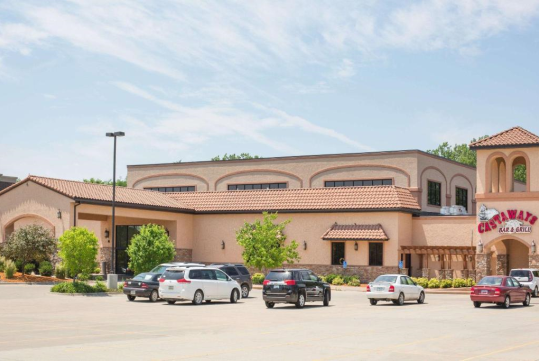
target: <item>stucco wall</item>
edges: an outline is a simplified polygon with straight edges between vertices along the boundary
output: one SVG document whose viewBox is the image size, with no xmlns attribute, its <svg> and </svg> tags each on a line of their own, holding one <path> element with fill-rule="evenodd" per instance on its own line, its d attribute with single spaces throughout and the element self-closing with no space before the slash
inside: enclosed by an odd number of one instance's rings
<svg viewBox="0 0 539 361">
<path fill-rule="evenodd" d="M 434 217 L 419 217 L 413 218 L 412 224 L 413 228 L 413 245 L 440 246 L 472 246 L 472 233 L 474 234 L 473 245 L 477 244 L 478 239 L 475 232 L 476 228 L 476 217 L 472 216 L 438 216 Z"/>
</svg>

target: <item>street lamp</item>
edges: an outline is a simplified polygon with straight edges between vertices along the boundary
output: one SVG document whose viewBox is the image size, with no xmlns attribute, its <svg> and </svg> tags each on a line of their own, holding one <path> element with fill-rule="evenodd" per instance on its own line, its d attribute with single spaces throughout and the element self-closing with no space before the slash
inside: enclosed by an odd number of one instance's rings
<svg viewBox="0 0 539 361">
<path fill-rule="evenodd" d="M 116 132 L 112 133 L 110 132 L 105 134 L 108 137 L 114 137 L 113 166 L 113 185 L 112 208 L 112 234 L 111 241 L 112 239 L 111 246 L 111 273 L 116 274 L 114 259 L 115 261 L 115 206 L 116 184 L 116 150 L 117 138 L 125 136 L 125 132 Z"/>
</svg>

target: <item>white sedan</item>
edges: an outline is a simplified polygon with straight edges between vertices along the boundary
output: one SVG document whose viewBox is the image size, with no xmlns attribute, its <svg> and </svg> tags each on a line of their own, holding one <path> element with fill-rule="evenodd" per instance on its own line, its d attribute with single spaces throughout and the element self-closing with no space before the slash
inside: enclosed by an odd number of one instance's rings
<svg viewBox="0 0 539 361">
<path fill-rule="evenodd" d="M 405 275 L 393 274 L 383 275 L 376 278 L 374 282 L 369 283 L 367 286 L 367 297 L 370 301 L 371 305 L 376 305 L 378 301 L 390 301 L 397 305 L 403 305 L 405 301 L 416 301 L 420 304 L 424 303 L 425 295 L 423 287 L 419 286 L 409 277 Z"/>
</svg>

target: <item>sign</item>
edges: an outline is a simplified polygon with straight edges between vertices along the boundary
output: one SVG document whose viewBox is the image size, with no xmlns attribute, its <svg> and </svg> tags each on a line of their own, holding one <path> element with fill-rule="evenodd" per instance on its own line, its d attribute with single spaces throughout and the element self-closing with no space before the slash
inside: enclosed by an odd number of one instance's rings
<svg viewBox="0 0 539 361">
<path fill-rule="evenodd" d="M 347 267 L 347 262 L 345 261 L 344 260 L 342 264 L 344 269 L 348 268 Z"/>
<path fill-rule="evenodd" d="M 400 270 L 401 269 L 403 268 L 403 261 L 402 260 L 400 261 L 399 262 L 398 266 Z"/>
<path fill-rule="evenodd" d="M 483 233 L 492 231 L 498 228 L 498 233 L 503 234 L 528 234 L 532 232 L 532 226 L 537 222 L 538 217 L 529 212 L 515 209 L 500 212 L 493 208 L 489 209 L 483 204 L 480 209 L 478 216 L 480 222 L 478 225 L 478 232 Z"/>
</svg>

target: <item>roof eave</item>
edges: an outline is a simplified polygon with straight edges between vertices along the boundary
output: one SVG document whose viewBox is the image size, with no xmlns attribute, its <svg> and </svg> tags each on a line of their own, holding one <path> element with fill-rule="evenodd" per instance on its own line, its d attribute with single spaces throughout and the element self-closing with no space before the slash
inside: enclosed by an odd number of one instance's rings
<svg viewBox="0 0 539 361">
<path fill-rule="evenodd" d="M 485 149 L 497 149 L 518 148 L 524 148 L 539 147 L 539 144 L 532 143 L 534 144 L 526 144 L 496 145 L 491 145 L 483 146 L 479 145 L 475 146 L 470 145 L 469 148 L 472 150 L 476 150 L 474 151 Z"/>
<path fill-rule="evenodd" d="M 357 213 L 372 212 L 392 212 L 415 213 L 419 213 L 421 209 L 397 208 L 387 208 L 383 209 L 313 209 L 281 209 L 283 210 L 275 209 L 244 210 L 195 210 L 195 214 L 258 214 L 263 212 L 276 213 L 338 213 L 343 212 L 348 213 L 353 212 Z"/>
<path fill-rule="evenodd" d="M 139 209 L 157 211 L 179 213 L 191 213 L 189 214 L 195 213 L 195 210 L 187 208 L 175 208 L 160 206 L 144 205 L 119 202 L 115 202 L 115 207 L 124 208 Z M 75 201 L 84 204 L 96 205 L 107 206 L 112 206 L 112 201 L 108 201 L 96 200 L 81 198 L 74 198 Z"/>
</svg>

